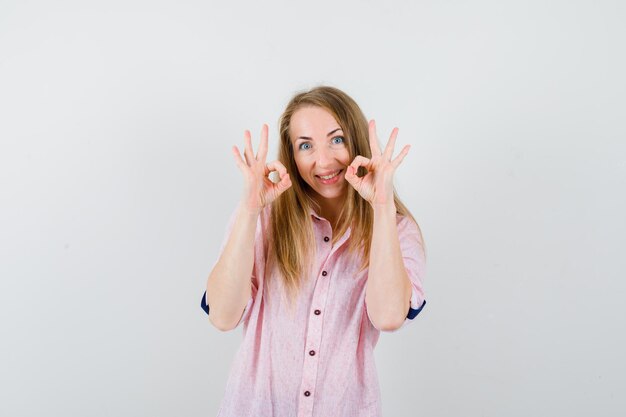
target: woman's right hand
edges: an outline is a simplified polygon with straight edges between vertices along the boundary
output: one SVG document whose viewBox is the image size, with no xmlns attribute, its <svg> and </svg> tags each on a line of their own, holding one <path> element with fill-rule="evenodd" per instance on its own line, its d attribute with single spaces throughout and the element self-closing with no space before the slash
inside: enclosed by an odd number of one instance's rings
<svg viewBox="0 0 626 417">
<path fill-rule="evenodd" d="M 264 123 L 261 133 L 261 141 L 256 158 L 253 152 L 250 133 L 247 129 L 244 134 L 245 144 L 244 154 L 245 162 L 242 158 L 239 150 L 237 146 L 233 146 L 232 149 L 235 161 L 243 174 L 245 184 L 242 204 L 247 209 L 251 211 L 260 211 L 274 200 L 292 185 L 290 178 L 283 164 L 277 160 L 269 163 L 265 163 L 268 149 L 268 126 Z M 280 180 L 278 183 L 274 183 L 268 178 L 269 172 L 278 171 Z"/>
</svg>

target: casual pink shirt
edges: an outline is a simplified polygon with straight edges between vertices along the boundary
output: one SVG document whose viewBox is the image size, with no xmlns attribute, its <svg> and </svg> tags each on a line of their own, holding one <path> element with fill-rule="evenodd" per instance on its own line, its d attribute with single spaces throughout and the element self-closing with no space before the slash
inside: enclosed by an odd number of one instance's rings
<svg viewBox="0 0 626 417">
<path fill-rule="evenodd" d="M 281 299 L 282 282 L 272 271 L 266 270 L 267 242 L 264 237 L 268 235 L 271 206 L 267 206 L 258 218 L 255 241 L 253 273 L 251 279 L 252 295 L 237 326 L 243 323 L 243 339 L 232 365 L 218 417 L 381 417 L 381 401 L 374 352 L 380 333 L 373 325 L 368 316 L 365 300 L 368 269 L 358 273 L 359 262 L 348 255 L 347 246 L 350 229 L 333 245 L 330 222 L 311 211 L 317 246 L 314 274 L 304 281 L 293 315 L 290 314 L 286 300 Z M 410 308 L 402 328 L 412 321 L 425 305 L 422 283 L 425 271 L 425 261 L 417 226 L 407 217 L 396 214 L 398 236 L 405 266 L 412 284 Z M 232 213 L 220 251 L 221 255 L 231 231 L 235 217 Z M 209 314 L 204 294 L 201 307 Z M 264 277 L 272 275 L 267 284 Z"/>
</svg>

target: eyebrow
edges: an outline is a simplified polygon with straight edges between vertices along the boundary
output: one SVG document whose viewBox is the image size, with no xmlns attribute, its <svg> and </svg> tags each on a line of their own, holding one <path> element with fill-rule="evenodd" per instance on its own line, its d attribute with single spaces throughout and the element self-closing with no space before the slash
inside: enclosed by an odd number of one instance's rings
<svg viewBox="0 0 626 417">
<path fill-rule="evenodd" d="M 304 136 L 299 136 L 296 140 L 300 139 L 307 140 L 312 140 L 312 138 Z M 334 133 L 340 130 L 343 130 L 340 128 L 338 128 L 332 131 L 327 134 L 327 137 L 330 136 Z"/>
</svg>

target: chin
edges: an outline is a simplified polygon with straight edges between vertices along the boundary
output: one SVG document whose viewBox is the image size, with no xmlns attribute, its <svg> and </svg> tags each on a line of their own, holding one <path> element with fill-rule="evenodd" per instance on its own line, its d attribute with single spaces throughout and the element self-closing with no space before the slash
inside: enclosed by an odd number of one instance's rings
<svg viewBox="0 0 626 417">
<path fill-rule="evenodd" d="M 342 189 L 334 190 L 315 190 L 318 195 L 324 198 L 329 199 L 334 199 L 344 197 L 346 197 L 347 193 L 347 188 L 345 187 L 340 188 Z"/>
</svg>

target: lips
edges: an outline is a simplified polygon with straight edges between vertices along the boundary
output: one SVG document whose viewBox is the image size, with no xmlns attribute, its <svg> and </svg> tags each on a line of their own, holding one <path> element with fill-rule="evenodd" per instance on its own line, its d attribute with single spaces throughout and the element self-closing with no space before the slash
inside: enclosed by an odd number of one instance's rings
<svg viewBox="0 0 626 417">
<path fill-rule="evenodd" d="M 318 184 L 325 186 L 334 186 L 339 183 L 342 179 L 343 177 L 342 173 L 343 169 L 340 170 L 335 172 L 335 174 L 331 177 L 327 179 L 325 179 L 320 176 L 315 175 L 315 180 L 316 180 Z"/>
<path fill-rule="evenodd" d="M 332 179 L 332 178 L 342 172 L 341 168 L 340 170 L 331 171 L 323 174 L 317 175 L 315 176 L 320 178 L 323 177 L 328 177 L 332 175 L 333 177 L 329 178 L 321 178 L 324 179 Z"/>
</svg>

